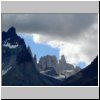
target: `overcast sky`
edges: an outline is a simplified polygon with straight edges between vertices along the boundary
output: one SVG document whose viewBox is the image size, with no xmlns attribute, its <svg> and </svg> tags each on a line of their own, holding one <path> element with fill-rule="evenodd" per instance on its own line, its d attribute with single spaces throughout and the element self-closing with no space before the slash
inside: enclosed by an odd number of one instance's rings
<svg viewBox="0 0 100 100">
<path fill-rule="evenodd" d="M 25 33 L 29 34 L 33 37 L 33 41 L 40 44 L 45 44 L 50 46 L 54 48 L 59 48 L 59 58 L 63 53 L 65 56 L 67 61 L 74 64 L 75 63 L 82 62 L 80 61 L 87 63 L 85 64 L 89 64 L 97 55 L 98 49 L 98 19 L 97 14 L 2 14 L 2 30 L 7 30 L 12 26 L 16 27 L 17 33 L 25 34 Z"/>
</svg>

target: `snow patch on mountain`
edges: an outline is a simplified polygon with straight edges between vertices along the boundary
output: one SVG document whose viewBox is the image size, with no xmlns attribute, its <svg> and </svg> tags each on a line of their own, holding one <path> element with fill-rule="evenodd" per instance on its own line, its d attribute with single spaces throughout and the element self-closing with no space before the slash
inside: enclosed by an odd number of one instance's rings
<svg viewBox="0 0 100 100">
<path fill-rule="evenodd" d="M 9 43 L 3 44 L 4 47 L 9 47 L 11 49 L 16 48 L 20 45 L 16 44 L 18 45 L 12 45 Z"/>
<path fill-rule="evenodd" d="M 6 74 L 10 69 L 11 71 L 12 66 L 6 69 L 7 70 L 2 70 L 2 76 Z"/>
</svg>

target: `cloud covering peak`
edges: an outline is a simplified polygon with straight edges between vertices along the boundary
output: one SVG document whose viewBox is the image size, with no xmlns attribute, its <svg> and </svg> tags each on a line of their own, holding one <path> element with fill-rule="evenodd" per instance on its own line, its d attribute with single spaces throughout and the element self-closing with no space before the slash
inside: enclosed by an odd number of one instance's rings
<svg viewBox="0 0 100 100">
<path fill-rule="evenodd" d="M 18 32 L 16 33 L 22 33 L 22 34 L 26 33 L 29 34 L 33 34 L 33 40 L 37 43 L 43 43 L 51 46 L 55 48 L 59 48 L 60 50 L 59 55 L 65 54 L 67 60 L 71 63 L 77 63 L 81 61 L 83 61 L 87 64 L 88 64 L 94 59 L 97 54 L 98 46 L 98 15 L 96 14 L 88 14 L 82 13 L 80 14 L 2 14 L 2 30 L 7 30 L 9 27 L 14 26 Z"/>
</svg>

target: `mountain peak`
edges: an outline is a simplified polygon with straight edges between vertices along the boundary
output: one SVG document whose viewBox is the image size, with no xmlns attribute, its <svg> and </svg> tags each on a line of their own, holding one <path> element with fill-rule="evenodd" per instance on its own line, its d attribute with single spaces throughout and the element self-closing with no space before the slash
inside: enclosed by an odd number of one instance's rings
<svg viewBox="0 0 100 100">
<path fill-rule="evenodd" d="M 16 30 L 12 25 L 12 27 L 8 29 L 8 33 L 11 34 L 15 35 L 16 34 Z"/>
<path fill-rule="evenodd" d="M 59 63 L 62 62 L 62 63 L 66 63 L 66 60 L 64 55 L 61 55 L 61 60 L 60 58 Z"/>
<path fill-rule="evenodd" d="M 15 29 L 15 27 L 13 26 L 9 28 L 9 30 L 12 29 L 16 30 Z"/>
</svg>

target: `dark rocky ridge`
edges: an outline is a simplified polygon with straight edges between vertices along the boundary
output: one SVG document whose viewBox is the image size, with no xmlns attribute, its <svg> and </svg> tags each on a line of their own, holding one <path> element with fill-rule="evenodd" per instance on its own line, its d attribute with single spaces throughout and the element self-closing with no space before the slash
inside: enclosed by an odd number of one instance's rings
<svg viewBox="0 0 100 100">
<path fill-rule="evenodd" d="M 76 74 L 65 80 L 62 84 L 64 86 L 98 86 L 98 55 L 91 64 Z"/>
<path fill-rule="evenodd" d="M 8 41 L 6 42 L 8 42 L 12 45 L 16 45 L 16 42 L 19 46 L 20 45 L 26 46 L 24 40 L 25 39 L 20 38 L 16 33 L 16 29 L 13 27 L 9 28 L 9 30 L 7 32 L 3 31 L 2 34 L 2 43 L 3 45 L 6 40 Z M 9 40 L 7 40 L 8 38 Z"/>
</svg>

